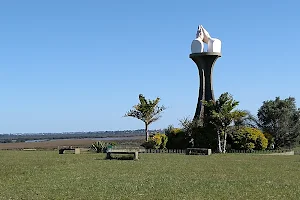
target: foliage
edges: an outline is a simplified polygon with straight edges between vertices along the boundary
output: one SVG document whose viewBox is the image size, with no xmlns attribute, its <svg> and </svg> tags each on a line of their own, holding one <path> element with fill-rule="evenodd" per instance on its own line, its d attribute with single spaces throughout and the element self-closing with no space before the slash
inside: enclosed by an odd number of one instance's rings
<svg viewBox="0 0 300 200">
<path fill-rule="evenodd" d="M 271 134 L 267 133 L 264 133 L 265 138 L 268 140 L 268 148 L 271 149 L 273 148 L 271 147 L 274 143 L 274 139 Z"/>
<path fill-rule="evenodd" d="M 169 126 L 165 131 L 165 133 L 168 139 L 166 146 L 169 149 L 184 149 L 188 147 L 189 143 L 189 138 L 188 134 L 183 130 L 185 129 L 177 128 L 172 127 L 174 126 Z"/>
<path fill-rule="evenodd" d="M 98 142 L 94 142 L 92 145 L 92 149 L 93 149 L 98 153 L 105 153 L 107 150 L 108 146 L 114 146 L 117 144 L 114 142 L 107 143 L 102 141 L 96 141 Z"/>
<path fill-rule="evenodd" d="M 279 148 L 287 146 L 291 147 L 296 144 L 297 139 L 300 135 L 300 110 L 296 107 L 295 98 L 291 97 L 285 99 L 281 99 L 278 97 L 276 97 L 275 100 L 264 101 L 262 106 L 258 109 L 258 118 L 260 122 L 261 127 L 264 132 L 271 134 L 274 139 L 275 148 Z"/>
<path fill-rule="evenodd" d="M 164 134 L 161 134 L 159 135 L 161 143 L 160 144 L 160 149 L 166 149 L 166 145 L 168 141 L 168 137 Z"/>
<path fill-rule="evenodd" d="M 187 117 L 186 117 L 181 120 L 180 121 L 181 129 L 182 133 L 178 143 L 183 143 L 179 146 L 182 148 L 193 147 L 216 149 L 217 145 L 216 140 L 217 140 L 214 127 L 210 124 L 206 124 L 204 127 L 200 120 L 193 120 Z M 174 145 L 176 147 L 179 145 Z"/>
<path fill-rule="evenodd" d="M 245 110 L 243 111 L 245 115 L 242 117 L 234 119 L 234 125 L 236 128 L 243 127 L 247 127 L 258 128 L 260 127 L 258 119 L 257 120 L 256 116 L 252 115 L 250 111 Z"/>
<path fill-rule="evenodd" d="M 209 113 L 207 117 L 212 125 L 214 125 L 217 132 L 218 142 L 218 151 L 221 153 L 225 153 L 226 151 L 227 136 L 229 127 L 233 122 L 238 120 L 246 116 L 246 112 L 239 110 L 234 110 L 239 104 L 239 102 L 234 100 L 232 96 L 228 93 L 227 92 L 222 94 L 221 94 L 219 98 L 215 101 L 203 101 L 204 106 L 208 109 Z"/>
<path fill-rule="evenodd" d="M 139 98 L 140 103 L 136 105 L 133 106 L 133 109 L 132 109 L 125 114 L 125 117 L 133 117 L 138 119 L 144 122 L 145 124 L 145 128 L 146 140 L 147 142 L 149 138 L 148 127 L 150 124 L 156 121 L 161 117 L 160 114 L 160 113 L 166 109 L 164 106 L 158 106 L 159 102 L 160 102 L 160 98 L 156 98 L 155 100 L 148 100 L 141 94 L 140 93 Z"/>
<path fill-rule="evenodd" d="M 150 138 L 148 141 L 144 142 L 141 146 L 145 147 L 147 149 L 164 149 L 166 148 L 167 140 L 168 142 L 168 138 L 165 134 L 159 133 L 157 133 L 151 137 Z"/>
<path fill-rule="evenodd" d="M 187 117 L 186 117 L 181 120 L 179 120 L 183 131 L 185 132 L 190 136 L 192 135 L 193 131 L 199 127 L 200 125 L 199 121 L 197 120 L 192 120 Z"/>
<path fill-rule="evenodd" d="M 156 146 L 156 142 L 150 139 L 149 140 L 142 143 L 142 144 L 140 145 L 146 149 L 157 149 Z"/>
<path fill-rule="evenodd" d="M 230 134 L 231 140 L 232 141 L 228 143 L 230 143 L 232 148 L 236 150 L 265 150 L 268 146 L 268 140 L 260 130 L 256 128 L 246 127 L 242 127 L 235 131 Z"/>
</svg>

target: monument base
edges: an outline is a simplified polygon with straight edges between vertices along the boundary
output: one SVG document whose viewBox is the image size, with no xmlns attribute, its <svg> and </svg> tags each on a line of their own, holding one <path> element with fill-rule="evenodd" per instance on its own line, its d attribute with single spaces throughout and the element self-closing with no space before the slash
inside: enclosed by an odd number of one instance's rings
<svg viewBox="0 0 300 200">
<path fill-rule="evenodd" d="M 202 124 L 203 122 L 203 117 L 207 114 L 205 109 L 202 103 L 203 100 L 208 101 L 212 100 L 215 101 L 212 82 L 212 78 L 213 68 L 216 61 L 220 56 L 221 58 L 221 53 L 215 52 L 204 52 L 202 53 L 193 53 L 189 56 L 196 64 L 198 68 L 200 80 L 199 93 L 196 111 L 195 110 L 194 120 L 200 120 Z"/>
</svg>

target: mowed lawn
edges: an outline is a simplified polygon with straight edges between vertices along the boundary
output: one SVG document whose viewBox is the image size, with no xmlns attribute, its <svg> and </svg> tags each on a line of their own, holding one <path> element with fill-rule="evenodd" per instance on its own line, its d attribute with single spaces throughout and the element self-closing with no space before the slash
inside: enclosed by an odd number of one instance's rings
<svg viewBox="0 0 300 200">
<path fill-rule="evenodd" d="M 181 199 L 269 199 L 294 199 L 300 200 L 300 156 L 275 156 L 265 155 L 235 154 L 204 156 L 188 156 L 181 154 L 141 154 L 139 161 L 127 160 L 104 160 L 104 154 L 69 154 L 59 155 L 57 151 L 0 151 L 0 199 L 79 199 L 108 199 L 113 200 L 122 199 Z"/>
</svg>

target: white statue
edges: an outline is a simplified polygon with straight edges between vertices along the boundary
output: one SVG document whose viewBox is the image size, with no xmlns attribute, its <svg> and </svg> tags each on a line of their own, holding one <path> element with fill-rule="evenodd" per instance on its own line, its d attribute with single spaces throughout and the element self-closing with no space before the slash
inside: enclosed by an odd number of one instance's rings
<svg viewBox="0 0 300 200">
<path fill-rule="evenodd" d="M 202 25 L 199 25 L 198 28 L 196 35 L 196 39 L 192 41 L 191 49 L 192 53 L 200 53 L 204 52 L 204 46 L 203 42 L 207 44 L 208 45 L 207 52 L 216 52 L 221 53 L 221 42 L 220 40 L 216 38 L 212 38 L 210 35 Z"/>
<path fill-rule="evenodd" d="M 191 48 L 192 53 L 200 53 L 204 52 L 204 42 L 203 44 L 204 35 L 203 31 L 200 25 L 199 24 L 198 29 L 196 35 L 196 39 L 192 41 Z"/>
</svg>

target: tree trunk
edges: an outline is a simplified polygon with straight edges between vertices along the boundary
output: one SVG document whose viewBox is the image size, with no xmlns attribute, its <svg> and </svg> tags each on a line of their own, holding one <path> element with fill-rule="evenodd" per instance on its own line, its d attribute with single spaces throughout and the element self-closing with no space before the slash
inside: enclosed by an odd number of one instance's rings
<svg viewBox="0 0 300 200">
<path fill-rule="evenodd" d="M 222 153 L 221 141 L 220 132 L 218 131 L 217 135 L 218 133 L 218 145 L 219 153 Z"/>
<path fill-rule="evenodd" d="M 146 124 L 145 122 L 145 127 L 146 141 L 150 140 L 149 139 L 148 126 L 147 122 Z"/>
<path fill-rule="evenodd" d="M 223 153 L 226 153 L 226 149 L 227 137 L 227 131 L 225 131 L 224 136 L 223 149 Z"/>
</svg>

